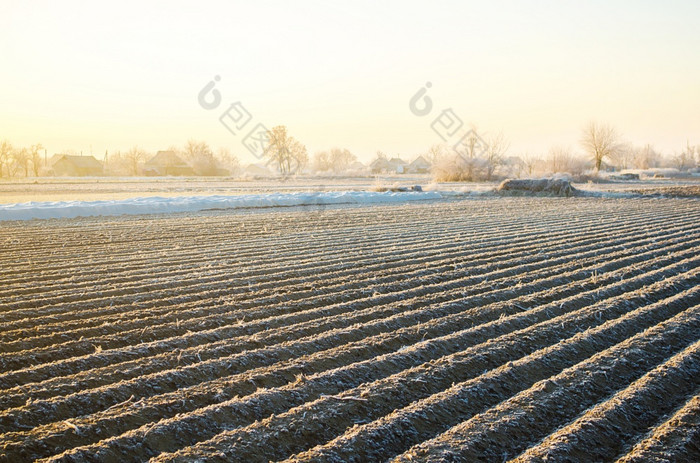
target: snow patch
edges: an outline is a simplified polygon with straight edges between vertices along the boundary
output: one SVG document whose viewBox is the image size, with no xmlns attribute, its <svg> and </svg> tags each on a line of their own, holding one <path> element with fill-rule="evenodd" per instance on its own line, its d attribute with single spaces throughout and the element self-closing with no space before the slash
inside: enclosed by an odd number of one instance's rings
<svg viewBox="0 0 700 463">
<path fill-rule="evenodd" d="M 0 205 L 0 221 L 60 218 L 71 218 L 85 216 L 190 212 L 211 209 L 226 209 L 316 205 L 398 203 L 419 200 L 431 200 L 443 198 L 439 192 L 385 192 L 339 191 L 340 192 L 296 193 L 282 193 L 251 195 L 227 196 L 223 195 L 174 197 L 146 197 L 117 200 L 87 201 L 33 202 Z"/>
</svg>

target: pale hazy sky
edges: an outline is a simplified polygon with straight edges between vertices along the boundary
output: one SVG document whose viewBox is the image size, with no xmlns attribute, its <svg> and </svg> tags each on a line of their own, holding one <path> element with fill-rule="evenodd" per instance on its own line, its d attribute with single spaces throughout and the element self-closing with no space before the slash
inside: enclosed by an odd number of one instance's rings
<svg viewBox="0 0 700 463">
<path fill-rule="evenodd" d="M 582 126 L 591 120 L 608 122 L 633 143 L 651 143 L 668 154 L 681 149 L 687 140 L 700 145 L 700 1 L 379 1 L 224 1 L 220 2 L 138 1 L 0 1 L 0 137 L 18 145 L 45 144 L 50 154 L 71 149 L 97 155 L 138 145 L 152 151 L 183 143 L 192 138 L 227 147 L 245 161 L 254 160 L 241 144 L 241 137 L 230 134 L 218 120 L 230 104 L 239 100 L 257 122 L 270 127 L 282 124 L 312 152 L 334 146 L 346 147 L 367 161 L 378 149 L 408 159 L 441 141 L 430 125 L 442 109 L 452 108 L 457 116 L 485 132 L 502 131 L 511 143 L 510 154 L 545 151 L 554 144 L 576 147 Z M 434 110 L 421 118 L 409 111 L 408 100 L 429 81 Z M 218 74 L 222 103 L 218 109 L 206 110 L 199 106 L 197 94 Z"/>
</svg>

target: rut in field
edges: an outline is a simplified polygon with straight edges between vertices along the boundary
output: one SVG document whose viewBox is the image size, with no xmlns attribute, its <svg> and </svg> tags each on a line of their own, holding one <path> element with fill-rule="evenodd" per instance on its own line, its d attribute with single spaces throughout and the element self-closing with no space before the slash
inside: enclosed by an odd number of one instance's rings
<svg viewBox="0 0 700 463">
<path fill-rule="evenodd" d="M 579 461 L 692 461 L 698 457 L 698 397 L 700 386 L 700 202 L 691 199 L 481 198 L 395 206 L 231 212 L 223 211 L 149 217 L 95 218 L 7 223 L 0 230 L 0 242 L 11 243 L 0 250 L 0 461 L 388 461 L 556 461 L 573 458 Z"/>
</svg>

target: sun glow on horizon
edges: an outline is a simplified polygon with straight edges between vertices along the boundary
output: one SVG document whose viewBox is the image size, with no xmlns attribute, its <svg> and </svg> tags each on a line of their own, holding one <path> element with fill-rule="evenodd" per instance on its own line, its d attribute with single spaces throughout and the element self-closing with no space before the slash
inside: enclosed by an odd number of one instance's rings
<svg viewBox="0 0 700 463">
<path fill-rule="evenodd" d="M 463 120 L 489 132 L 502 132 L 511 142 L 510 153 L 543 152 L 556 143 L 576 146 L 583 124 L 596 119 L 617 127 L 627 141 L 639 144 L 651 143 L 665 151 L 681 150 L 687 139 L 700 144 L 700 35 L 697 31 L 700 3 L 688 1 L 664 2 L 598 1 L 582 3 L 546 1 L 454 2 L 279 2 L 120 2 L 116 3 L 35 1 L 4 5 L 5 26 L 0 33 L 0 50 L 4 58 L 0 89 L 0 138 L 22 145 L 41 143 L 52 153 L 71 150 L 98 155 L 138 145 L 153 151 L 194 139 L 205 140 L 214 147 L 225 146 L 245 161 L 255 160 L 218 120 L 225 106 L 239 100 L 256 121 L 270 127 L 282 124 L 312 152 L 336 146 L 348 148 L 366 162 L 378 150 L 408 158 L 441 141 L 430 126 L 433 115 L 419 118 L 409 111 L 408 100 L 430 80 L 430 96 L 437 110 L 452 108 Z M 223 103 L 220 110 L 205 111 L 197 102 L 198 92 L 217 75 Z"/>
</svg>

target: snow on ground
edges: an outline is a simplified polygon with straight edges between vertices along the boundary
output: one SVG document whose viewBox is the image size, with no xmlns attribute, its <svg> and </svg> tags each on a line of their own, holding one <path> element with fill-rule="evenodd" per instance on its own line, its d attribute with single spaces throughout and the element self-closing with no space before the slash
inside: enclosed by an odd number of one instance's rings
<svg viewBox="0 0 700 463">
<path fill-rule="evenodd" d="M 216 209 L 255 208 L 285 206 L 392 203 L 420 200 L 439 199 L 443 197 L 438 191 L 422 192 L 377 192 L 355 191 L 337 191 L 333 192 L 311 192 L 260 194 L 231 196 L 227 195 L 195 196 L 161 197 L 141 197 L 118 200 L 31 202 L 12 204 L 0 204 L 0 221 L 60 218 L 71 218 L 85 216 L 187 212 Z"/>
</svg>

